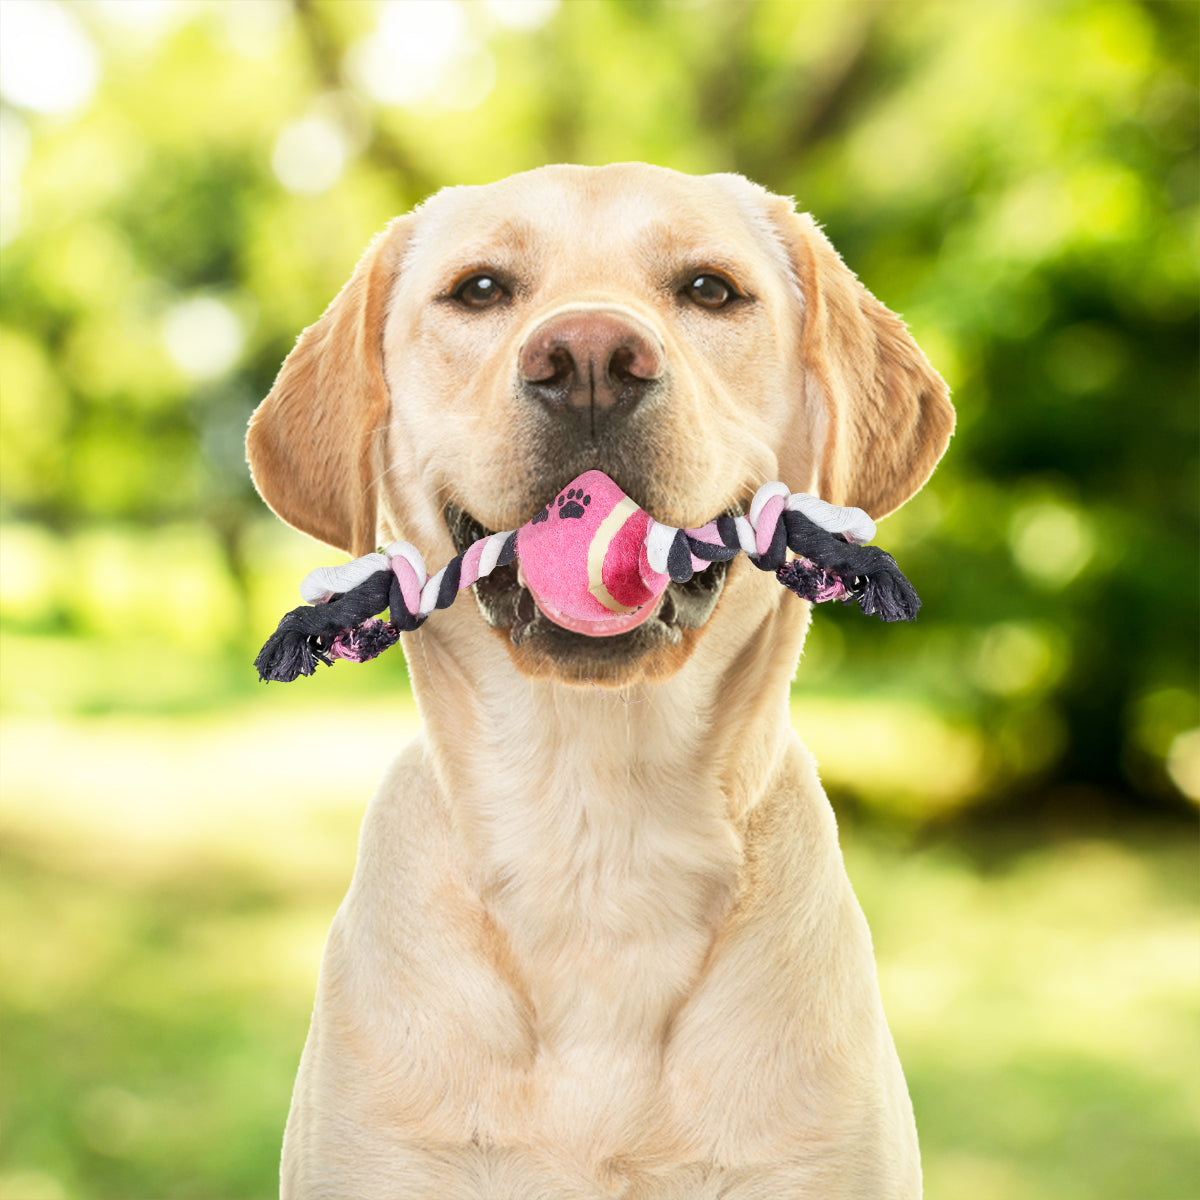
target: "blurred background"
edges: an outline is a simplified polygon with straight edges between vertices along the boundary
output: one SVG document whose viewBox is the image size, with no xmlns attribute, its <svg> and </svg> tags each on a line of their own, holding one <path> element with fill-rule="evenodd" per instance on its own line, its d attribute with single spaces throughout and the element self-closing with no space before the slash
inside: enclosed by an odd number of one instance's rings
<svg viewBox="0 0 1200 1200">
<path fill-rule="evenodd" d="M 794 690 L 794 722 L 817 756 L 839 817 L 850 872 L 875 934 L 883 994 L 915 1102 L 931 1200 L 1182 1200 L 1200 1195 L 1196 802 L 1200 789 L 1197 701 L 1197 4 L 1122 0 L 873 3 L 608 0 L 0 0 L 0 618 L 3 1086 L 0 1198 L 19 1200 L 269 1197 L 276 1186 L 278 1148 L 327 926 L 351 873 L 361 809 L 391 756 L 418 724 L 400 654 L 266 690 L 249 664 L 311 567 L 339 556 L 276 523 L 253 494 L 242 458 L 244 424 L 301 329 L 318 316 L 383 222 L 445 184 L 484 182 L 547 162 L 643 159 L 689 172 L 739 170 L 813 212 L 868 287 L 904 317 L 955 393 L 959 429 L 931 484 L 880 531 L 926 602 L 916 626 L 887 628 L 827 605 L 818 612 Z"/>
</svg>

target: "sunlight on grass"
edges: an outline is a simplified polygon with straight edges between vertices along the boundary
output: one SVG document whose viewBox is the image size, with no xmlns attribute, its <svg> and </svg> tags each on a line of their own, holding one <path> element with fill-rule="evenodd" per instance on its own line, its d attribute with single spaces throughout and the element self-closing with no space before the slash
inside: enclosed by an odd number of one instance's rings
<svg viewBox="0 0 1200 1200">
<path fill-rule="evenodd" d="M 337 714 L 279 703 L 271 712 L 247 706 L 244 713 L 179 720 L 137 716 L 51 720 L 17 716 L 6 720 L 5 751 L 0 767 L 0 809 L 7 834 L 36 841 L 52 835 L 70 845 L 71 858 L 127 878 L 160 879 L 182 869 L 216 861 L 290 882 L 344 873 L 345 865 L 330 861 L 327 836 L 330 825 L 355 827 L 365 803 L 395 753 L 417 731 L 416 711 L 407 696 L 384 705 L 338 707 Z"/>
<path fill-rule="evenodd" d="M 5 727 L 0 816 L 5 862 L 0 895 L 6 937 L 0 952 L 6 1035 L 5 1154 L 0 1197 L 252 1197 L 272 1194 L 282 1126 L 328 923 L 351 874 L 361 810 L 395 750 L 414 732 L 415 715 L 407 696 L 382 705 L 340 707 L 335 718 L 302 695 L 274 694 L 270 711 L 250 707 L 215 718 L 168 719 L 136 716 L 71 719 L 11 718 Z"/>
<path fill-rule="evenodd" d="M 985 871 L 944 848 L 902 855 L 851 842 L 847 864 L 874 930 L 884 999 L 914 1097 L 926 1160 L 927 1194 L 932 1199 L 1039 1200 L 1043 1197 L 1189 1197 L 1200 1174 L 1200 1143 L 1195 1134 L 1195 1113 L 1200 1110 L 1198 1007 L 1200 975 L 1195 907 L 1195 853 L 1192 845 L 1111 843 L 1083 840 L 1033 850 Z"/>
</svg>

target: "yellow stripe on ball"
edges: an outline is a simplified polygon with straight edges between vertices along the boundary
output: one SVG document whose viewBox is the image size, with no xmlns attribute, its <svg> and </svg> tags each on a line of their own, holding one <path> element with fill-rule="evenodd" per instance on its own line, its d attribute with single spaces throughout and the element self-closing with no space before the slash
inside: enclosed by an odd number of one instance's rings
<svg viewBox="0 0 1200 1200">
<path fill-rule="evenodd" d="M 639 511 L 639 507 L 629 496 L 624 496 L 599 525 L 589 546 L 588 557 L 588 570 L 589 590 L 592 596 L 609 611 L 619 614 L 628 614 L 637 611 L 640 606 L 625 606 L 614 599 L 603 581 L 602 573 L 605 557 L 613 539 L 628 519 Z"/>
</svg>

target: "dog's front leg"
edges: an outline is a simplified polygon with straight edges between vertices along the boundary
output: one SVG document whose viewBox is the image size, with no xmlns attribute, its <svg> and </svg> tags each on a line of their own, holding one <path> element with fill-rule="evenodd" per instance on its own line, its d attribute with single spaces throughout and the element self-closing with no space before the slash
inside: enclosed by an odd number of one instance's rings
<svg viewBox="0 0 1200 1200">
<path fill-rule="evenodd" d="M 325 1148 L 311 1154 L 305 1146 L 302 1128 L 289 1120 L 280 1200 L 615 1200 L 614 1192 L 598 1190 L 593 1182 L 582 1179 L 522 1147 L 432 1142 L 390 1142 L 379 1137 L 378 1131 L 343 1129 L 344 1141 L 336 1154 Z"/>
<path fill-rule="evenodd" d="M 918 1200 L 921 1194 L 920 1174 L 908 1164 L 865 1164 L 864 1160 L 839 1152 L 836 1156 L 819 1153 L 805 1161 L 757 1167 L 720 1168 L 709 1164 L 691 1164 L 662 1177 L 641 1179 L 622 1196 L 622 1200 Z"/>
<path fill-rule="evenodd" d="M 496 1117 L 521 1108 L 523 1087 L 537 1050 L 521 992 L 496 968 L 488 948 L 496 933 L 463 880 L 453 827 L 418 740 L 401 755 L 373 799 L 364 818 L 354 879 L 327 938 L 310 1030 L 301 1061 L 284 1140 L 281 1182 L 283 1200 L 414 1200 L 592 1196 L 565 1186 L 529 1155 L 486 1149 L 487 1141 L 516 1140 L 497 1137 Z"/>
</svg>

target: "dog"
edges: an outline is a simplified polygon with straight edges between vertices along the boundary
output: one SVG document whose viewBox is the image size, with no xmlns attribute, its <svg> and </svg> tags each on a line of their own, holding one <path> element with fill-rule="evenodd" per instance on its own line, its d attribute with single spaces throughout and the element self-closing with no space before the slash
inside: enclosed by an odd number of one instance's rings
<svg viewBox="0 0 1200 1200">
<path fill-rule="evenodd" d="M 922 1185 L 913 1110 L 880 1001 L 869 932 L 844 870 L 832 811 L 811 758 L 789 725 L 788 697 L 811 609 L 743 558 L 671 585 L 648 620 L 613 637 L 562 628 L 542 615 L 513 564 L 403 639 L 424 734 L 402 752 L 366 810 L 354 878 L 330 931 L 283 1143 L 282 1196 L 330 1200 L 660 1200 L 918 1197 Z M 319 321 L 304 331 L 249 425 L 248 456 L 257 490 L 283 521 L 355 557 L 401 536 L 441 563 L 487 532 L 516 529 L 582 470 L 602 469 L 658 521 L 686 528 L 738 511 L 767 479 L 882 517 L 918 491 L 944 451 L 954 424 L 947 389 L 899 319 L 864 289 L 808 215 L 736 174 L 691 177 L 644 164 L 542 167 L 486 186 L 447 188 L 386 226 Z"/>
</svg>

